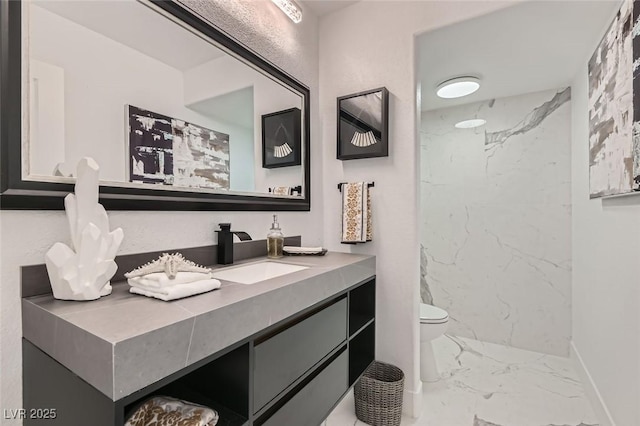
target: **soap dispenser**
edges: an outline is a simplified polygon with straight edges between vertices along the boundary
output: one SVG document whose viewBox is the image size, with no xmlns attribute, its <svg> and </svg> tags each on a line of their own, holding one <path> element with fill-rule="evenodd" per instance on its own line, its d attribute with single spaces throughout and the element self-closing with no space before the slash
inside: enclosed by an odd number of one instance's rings
<svg viewBox="0 0 640 426">
<path fill-rule="evenodd" d="M 273 215 L 273 223 L 271 228 L 267 236 L 267 258 L 278 258 L 283 257 L 284 236 L 280 228 L 279 224 L 277 220 L 277 215 Z"/>
</svg>

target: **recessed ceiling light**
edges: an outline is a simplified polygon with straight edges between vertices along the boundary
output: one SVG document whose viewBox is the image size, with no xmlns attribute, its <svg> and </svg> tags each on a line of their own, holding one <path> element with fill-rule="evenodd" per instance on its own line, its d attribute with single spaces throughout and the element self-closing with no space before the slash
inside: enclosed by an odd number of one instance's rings
<svg viewBox="0 0 640 426">
<path fill-rule="evenodd" d="M 455 124 L 455 127 L 461 129 L 468 129 L 478 127 L 484 125 L 487 121 L 483 119 L 471 119 L 467 120 L 461 121 Z"/>
<path fill-rule="evenodd" d="M 465 77 L 458 77 L 445 81 L 438 85 L 436 94 L 440 97 L 448 99 L 466 96 L 473 93 L 479 89 L 480 85 L 480 81 L 477 77 L 467 76 Z"/>
</svg>

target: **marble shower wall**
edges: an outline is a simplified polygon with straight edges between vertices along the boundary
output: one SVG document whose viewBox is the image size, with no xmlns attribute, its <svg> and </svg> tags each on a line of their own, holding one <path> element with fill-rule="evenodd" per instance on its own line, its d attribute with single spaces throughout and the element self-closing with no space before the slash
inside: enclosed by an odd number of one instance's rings
<svg viewBox="0 0 640 426">
<path fill-rule="evenodd" d="M 421 150 L 421 208 L 422 234 L 421 295 L 423 299 L 447 310 L 451 318 L 447 333 L 557 355 L 568 356 L 571 328 L 571 238 L 570 147 L 571 125 L 570 88 L 533 93 L 426 112 L 422 115 Z M 455 122 L 476 117 L 487 119 L 486 126 L 474 129 L 455 129 Z"/>
</svg>

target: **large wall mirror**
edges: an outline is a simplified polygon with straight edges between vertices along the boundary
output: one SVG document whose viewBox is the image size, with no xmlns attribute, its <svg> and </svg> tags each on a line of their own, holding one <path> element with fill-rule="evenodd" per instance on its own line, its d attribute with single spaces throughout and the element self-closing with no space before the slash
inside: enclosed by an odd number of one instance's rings
<svg viewBox="0 0 640 426">
<path fill-rule="evenodd" d="M 76 164 L 83 157 L 92 157 L 100 165 L 101 203 L 111 209 L 182 210 L 309 210 L 309 89 L 174 2 L 125 0 L 60 1 L 32 0 L 2 2 L 2 208 L 62 208 L 65 193 L 72 191 Z M 264 156 L 271 158 L 278 167 L 265 167 Z M 263 129 L 266 116 L 269 127 Z"/>
</svg>

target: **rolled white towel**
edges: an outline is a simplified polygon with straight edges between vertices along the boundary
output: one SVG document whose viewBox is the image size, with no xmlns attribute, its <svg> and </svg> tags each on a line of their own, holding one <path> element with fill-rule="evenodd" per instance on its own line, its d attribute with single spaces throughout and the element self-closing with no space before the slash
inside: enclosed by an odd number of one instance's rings
<svg viewBox="0 0 640 426">
<path fill-rule="evenodd" d="M 284 246 L 283 249 L 286 252 L 291 253 L 312 254 L 319 253 L 323 251 L 323 247 L 308 247 L 288 246 Z"/>
<path fill-rule="evenodd" d="M 189 283 L 197 281 L 212 279 L 211 273 L 187 272 L 178 272 L 175 278 L 171 279 L 165 272 L 157 272 L 138 277 L 130 278 L 127 280 L 130 286 L 143 286 L 151 288 L 159 288 L 176 285 Z"/>
<path fill-rule="evenodd" d="M 152 297 L 166 301 L 174 300 L 210 291 L 218 288 L 221 286 L 221 282 L 216 279 L 207 279 L 209 280 L 204 280 L 158 288 L 152 288 L 145 286 L 131 286 L 130 293 L 132 293 Z"/>
</svg>

